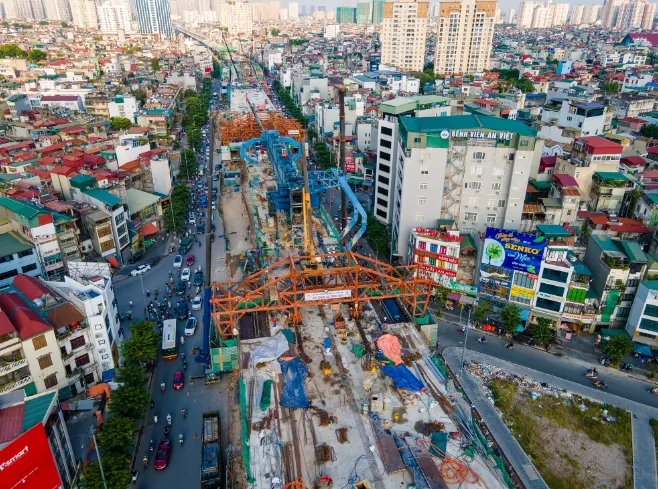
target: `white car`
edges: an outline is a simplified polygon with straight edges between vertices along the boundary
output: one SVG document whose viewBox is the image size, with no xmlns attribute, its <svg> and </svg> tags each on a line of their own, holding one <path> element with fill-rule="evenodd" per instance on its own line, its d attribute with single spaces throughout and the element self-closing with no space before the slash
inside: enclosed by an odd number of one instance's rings
<svg viewBox="0 0 658 489">
<path fill-rule="evenodd" d="M 177 255 L 174 260 L 173 265 L 174 268 L 181 268 L 183 261 L 183 256 L 181 255 Z"/>
<path fill-rule="evenodd" d="M 186 322 L 184 331 L 184 335 L 186 336 L 190 336 L 194 335 L 197 325 L 197 319 L 193 317 L 190 317 Z"/>
<path fill-rule="evenodd" d="M 189 283 L 191 273 L 189 268 L 185 268 L 182 270 L 181 279 L 183 281 L 188 281 Z"/>
<path fill-rule="evenodd" d="M 188 220 L 190 225 L 191 223 L 192 225 L 196 224 L 196 219 L 194 213 L 190 212 Z"/>
<path fill-rule="evenodd" d="M 194 297 L 192 304 L 192 310 L 196 311 L 201 309 L 201 297 L 197 295 L 197 296 Z"/>
<path fill-rule="evenodd" d="M 145 273 L 151 269 L 151 265 L 145 264 L 147 265 L 141 265 L 131 271 L 131 276 L 136 277 L 136 276 L 141 275 Z"/>
</svg>

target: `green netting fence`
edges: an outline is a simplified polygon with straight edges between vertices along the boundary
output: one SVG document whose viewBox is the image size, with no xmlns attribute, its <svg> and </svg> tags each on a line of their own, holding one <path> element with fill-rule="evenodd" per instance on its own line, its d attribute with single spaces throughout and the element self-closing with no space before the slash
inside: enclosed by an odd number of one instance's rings
<svg viewBox="0 0 658 489">
<path fill-rule="evenodd" d="M 260 401 L 260 410 L 265 411 L 269 408 L 271 400 L 271 396 L 272 380 L 266 380 L 263 385 L 263 388 Z"/>
<path fill-rule="evenodd" d="M 247 421 L 247 410 L 246 387 L 243 379 L 240 377 L 239 386 L 240 408 L 242 434 L 241 438 L 242 446 L 242 453 L 246 476 L 249 483 L 252 483 L 256 480 L 252 477 L 250 462 L 250 454 L 249 437 Z"/>
<path fill-rule="evenodd" d="M 485 436 L 482 433 L 477 425 L 474 418 L 471 417 L 471 424 L 473 431 L 476 435 L 481 443 L 487 448 L 488 455 L 493 458 L 496 466 L 500 471 L 504 481 L 508 488 L 515 489 L 515 486 L 511 480 L 508 473 L 503 459 L 497 455 L 495 453 L 489 444 L 489 442 Z"/>
<path fill-rule="evenodd" d="M 448 373 L 446 368 L 439 356 L 435 354 L 431 358 L 432 362 L 444 377 L 446 379 L 448 379 Z"/>
</svg>

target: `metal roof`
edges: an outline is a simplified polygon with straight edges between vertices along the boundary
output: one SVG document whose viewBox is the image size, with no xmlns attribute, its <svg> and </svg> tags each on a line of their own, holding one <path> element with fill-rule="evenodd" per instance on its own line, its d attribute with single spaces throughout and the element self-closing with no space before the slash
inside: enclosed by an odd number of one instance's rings
<svg viewBox="0 0 658 489">
<path fill-rule="evenodd" d="M 435 117 L 418 117 L 404 116 L 400 117 L 400 123 L 408 132 L 423 133 L 439 133 L 444 130 L 488 129 L 495 131 L 502 131 L 516 133 L 522 136 L 536 137 L 536 131 L 519 121 L 505 119 L 478 114 L 479 115 L 462 115 Z"/>
</svg>

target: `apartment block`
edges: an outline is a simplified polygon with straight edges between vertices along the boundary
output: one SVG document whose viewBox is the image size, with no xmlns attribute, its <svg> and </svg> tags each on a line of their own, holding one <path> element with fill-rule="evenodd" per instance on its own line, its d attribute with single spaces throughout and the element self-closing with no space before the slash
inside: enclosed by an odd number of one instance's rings
<svg viewBox="0 0 658 489">
<path fill-rule="evenodd" d="M 569 8 L 569 4 L 554 3 L 550 0 L 545 2 L 521 1 L 519 12 L 517 19 L 517 29 L 522 29 L 535 28 L 539 29 L 544 28 L 549 28 L 565 24 L 567 20 Z"/>
<path fill-rule="evenodd" d="M 399 0 L 397 1 L 385 2 L 383 7 L 381 62 L 386 65 L 394 66 L 401 71 L 423 71 L 425 62 L 425 48 L 428 25 L 428 2 L 412 0 Z"/>
<path fill-rule="evenodd" d="M 658 347 L 658 280 L 643 280 L 639 285 L 629 314 L 625 329 L 636 344 L 642 345 L 647 348 L 648 356 L 653 356 Z"/>
<path fill-rule="evenodd" d="M 434 70 L 436 74 L 455 73 L 469 73 L 482 72 L 488 68 L 489 61 L 492 45 L 497 5 L 496 1 L 464 0 L 460 2 L 441 2 L 438 19 L 437 36 Z"/>
</svg>

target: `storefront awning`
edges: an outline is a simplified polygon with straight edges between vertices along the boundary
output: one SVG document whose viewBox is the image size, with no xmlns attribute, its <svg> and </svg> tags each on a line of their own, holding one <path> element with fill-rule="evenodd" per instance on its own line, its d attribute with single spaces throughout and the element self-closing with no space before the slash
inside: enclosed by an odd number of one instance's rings
<svg viewBox="0 0 658 489">
<path fill-rule="evenodd" d="M 464 295 L 455 292 L 451 292 L 447 294 L 447 299 L 459 302 L 462 304 L 469 305 L 473 305 L 475 302 L 475 298 Z"/>
<path fill-rule="evenodd" d="M 113 256 L 111 256 L 107 258 L 107 260 L 113 267 L 118 268 L 119 266 L 119 264 L 117 258 Z"/>
<path fill-rule="evenodd" d="M 145 224 L 140 230 L 141 235 L 143 236 L 147 236 L 155 234 L 159 232 L 159 228 L 153 223 L 152 222 Z"/>
<path fill-rule="evenodd" d="M 643 345 L 638 343 L 634 343 L 634 353 L 636 353 L 649 357 L 653 357 L 652 353 L 651 348 L 646 345 Z"/>
</svg>

